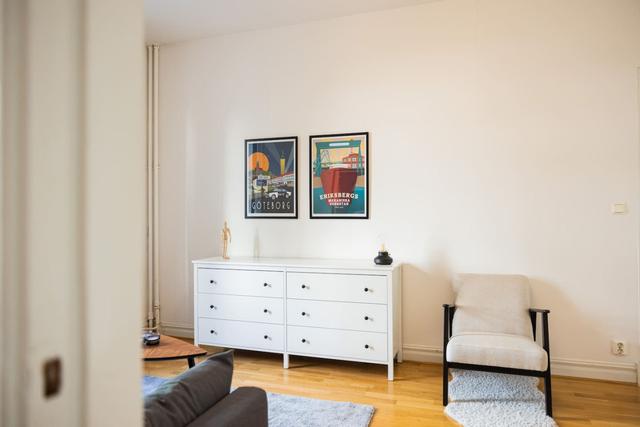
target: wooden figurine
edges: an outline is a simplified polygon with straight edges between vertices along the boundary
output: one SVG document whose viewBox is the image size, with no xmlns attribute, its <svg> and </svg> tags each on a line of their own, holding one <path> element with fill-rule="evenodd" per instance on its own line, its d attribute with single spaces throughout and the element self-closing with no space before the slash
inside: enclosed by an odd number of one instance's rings
<svg viewBox="0 0 640 427">
<path fill-rule="evenodd" d="M 229 227 L 228 226 L 227 221 L 224 221 L 224 226 L 222 230 L 222 235 L 223 253 L 222 255 L 223 259 L 229 259 L 228 252 L 229 243 L 231 242 L 231 232 Z"/>
</svg>

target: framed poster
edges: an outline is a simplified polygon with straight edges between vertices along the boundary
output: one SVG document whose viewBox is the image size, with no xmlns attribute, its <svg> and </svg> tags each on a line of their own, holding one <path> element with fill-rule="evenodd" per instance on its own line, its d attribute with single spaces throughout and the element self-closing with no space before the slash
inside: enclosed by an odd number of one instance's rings
<svg viewBox="0 0 640 427">
<path fill-rule="evenodd" d="M 365 219 L 369 217 L 368 150 L 369 132 L 310 136 L 309 156 L 310 160 L 310 218 L 340 218 Z"/>
<path fill-rule="evenodd" d="M 245 140 L 245 218 L 297 218 L 297 137 L 284 137 L 280 138 L 250 139 Z"/>
</svg>

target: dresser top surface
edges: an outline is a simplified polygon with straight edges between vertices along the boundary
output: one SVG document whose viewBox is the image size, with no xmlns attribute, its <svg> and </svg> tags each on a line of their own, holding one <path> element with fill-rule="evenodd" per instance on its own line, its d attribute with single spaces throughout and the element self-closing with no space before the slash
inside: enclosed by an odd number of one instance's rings
<svg viewBox="0 0 640 427">
<path fill-rule="evenodd" d="M 391 265 L 376 265 L 373 260 L 333 259 L 311 258 L 272 258 L 262 257 L 258 258 L 252 257 L 232 257 L 228 260 L 221 257 L 213 257 L 204 259 L 194 260 L 193 263 L 200 265 L 204 264 L 220 266 L 248 266 L 306 268 L 318 268 L 341 269 L 391 271 L 401 265 L 395 262 Z"/>
</svg>

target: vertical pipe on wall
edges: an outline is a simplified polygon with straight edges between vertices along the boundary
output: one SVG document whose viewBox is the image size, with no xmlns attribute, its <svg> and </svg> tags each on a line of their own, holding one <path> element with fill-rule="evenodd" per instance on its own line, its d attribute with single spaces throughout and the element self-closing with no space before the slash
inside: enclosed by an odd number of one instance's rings
<svg viewBox="0 0 640 427">
<path fill-rule="evenodd" d="M 159 191 L 158 185 L 159 177 L 158 120 L 158 111 L 159 77 L 158 72 L 159 46 L 153 45 L 152 49 L 153 63 L 153 142 L 153 239 L 153 289 L 154 299 L 153 304 L 155 325 L 160 326 L 160 320 L 159 274 L 159 244 L 158 240 L 159 232 L 159 199 L 158 195 Z"/>
<path fill-rule="evenodd" d="M 158 143 L 158 59 L 159 49 L 158 45 L 149 45 L 147 49 L 147 136 L 146 140 L 147 146 L 147 328 L 159 327 L 160 321 L 160 305 L 159 298 L 158 227 L 159 218 L 158 213 L 158 172 L 159 166 Z"/>
<path fill-rule="evenodd" d="M 0 177 L 3 177 L 3 153 L 4 149 L 3 142 L 3 126 L 2 119 L 3 115 L 2 111 L 3 97 L 2 93 L 3 79 L 3 31 L 0 29 Z M 3 276 L 3 262 L 4 258 L 3 245 L 3 222 L 4 214 L 3 201 L 4 193 L 2 184 L 0 184 L 0 309 L 4 310 L 3 289 L 4 291 Z M 3 332 L 4 324 L 2 315 L 0 315 L 0 343 L 4 343 L 4 336 Z M 3 388 L 0 384 L 0 414 L 4 414 L 3 407 L 4 398 L 3 395 Z M 4 0 L 0 0 L 0 23 L 3 23 L 3 14 Z M 4 359 L 3 344 L 0 344 L 0 360 Z M 0 415 L 0 424 L 4 424 L 2 415 Z M 4 368 L 0 361 L 0 371 Z"/>
<path fill-rule="evenodd" d="M 152 107 L 153 101 L 153 67 L 152 63 L 153 51 L 153 46 L 147 46 L 147 113 L 146 117 L 147 123 L 147 132 L 146 136 L 147 152 L 147 179 L 146 183 L 147 191 L 147 231 L 146 229 L 147 242 L 147 327 L 153 327 L 154 312 L 153 307 L 154 302 L 153 297 L 153 230 L 152 226 L 153 214 L 153 191 L 151 191 L 153 174 L 153 144 L 152 140 L 153 124 L 153 111 Z"/>
</svg>

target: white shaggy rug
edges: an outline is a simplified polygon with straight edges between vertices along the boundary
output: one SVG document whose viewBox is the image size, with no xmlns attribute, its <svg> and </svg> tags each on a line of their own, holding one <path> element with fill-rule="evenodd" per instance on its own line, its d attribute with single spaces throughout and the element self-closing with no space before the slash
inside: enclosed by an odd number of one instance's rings
<svg viewBox="0 0 640 427">
<path fill-rule="evenodd" d="M 533 427 L 551 427 L 556 426 L 555 421 L 546 415 L 544 395 L 537 387 L 538 378 L 475 371 L 459 370 L 452 370 L 453 379 L 449 385 L 449 403 L 445 410 L 447 415 L 465 427 L 500 427 L 504 426 Z"/>
</svg>

